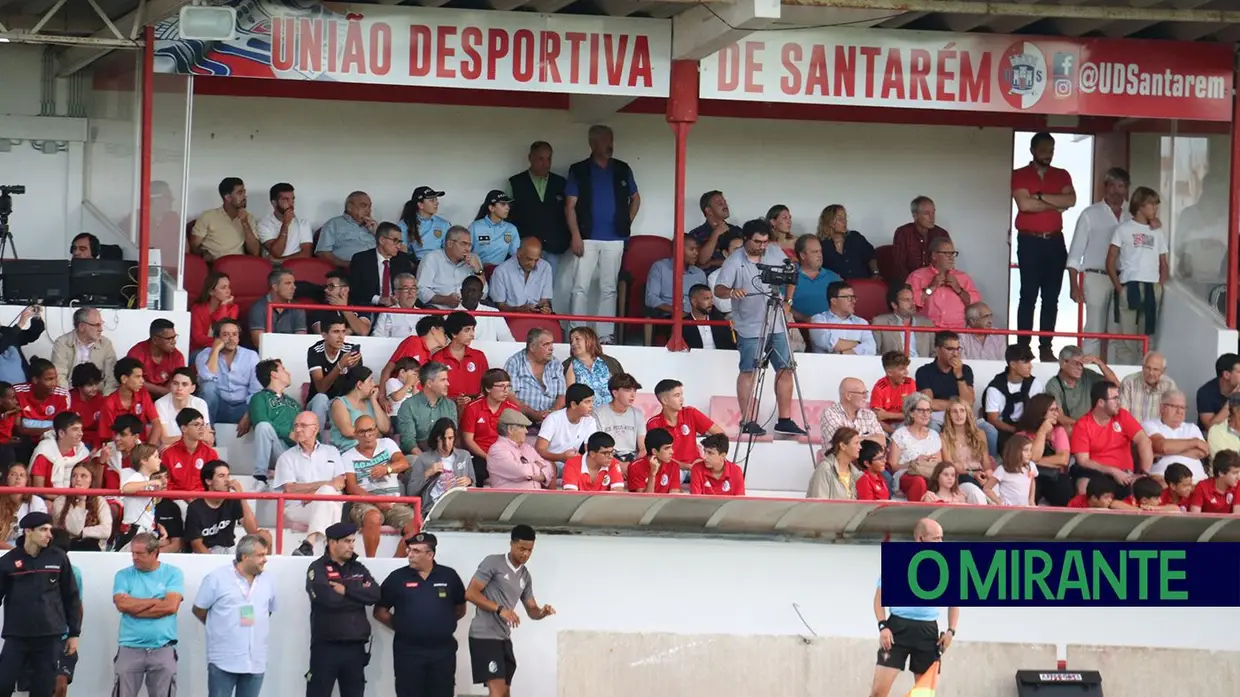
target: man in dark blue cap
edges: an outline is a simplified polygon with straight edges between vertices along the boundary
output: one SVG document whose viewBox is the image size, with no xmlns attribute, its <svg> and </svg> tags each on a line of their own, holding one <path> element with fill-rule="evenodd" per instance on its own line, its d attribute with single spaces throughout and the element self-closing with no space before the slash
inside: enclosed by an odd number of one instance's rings
<svg viewBox="0 0 1240 697">
<path fill-rule="evenodd" d="M 405 540 L 408 552 L 409 566 L 392 571 L 382 584 L 381 597 L 373 612 L 375 619 L 396 631 L 393 644 L 396 697 L 450 697 L 454 696 L 457 643 L 454 634 L 458 621 L 466 614 L 465 590 L 461 578 L 452 568 L 435 563 L 437 540 L 433 534 L 419 533 Z"/>
<path fill-rule="evenodd" d="M 28 670 L 30 677 L 30 697 L 51 697 L 55 686 L 58 652 L 75 655 L 81 628 L 81 607 L 78 586 L 66 552 L 50 545 L 52 538 L 52 519 L 47 513 L 35 512 L 25 516 L 19 523 L 24 533 L 17 546 L 0 558 L 0 602 L 4 607 L 3 647 L 0 651 L 0 695 L 11 695 L 19 678 Z"/>
<path fill-rule="evenodd" d="M 307 697 L 331 697 L 334 685 L 339 682 L 339 697 L 362 697 L 365 685 L 364 670 L 369 661 L 370 624 L 364 608 L 379 601 L 381 590 L 366 567 L 358 561 L 354 550 L 356 526 L 348 523 L 336 523 L 326 528 L 326 552 L 307 567 L 306 588 L 311 604 L 311 652 L 306 693 Z"/>
</svg>

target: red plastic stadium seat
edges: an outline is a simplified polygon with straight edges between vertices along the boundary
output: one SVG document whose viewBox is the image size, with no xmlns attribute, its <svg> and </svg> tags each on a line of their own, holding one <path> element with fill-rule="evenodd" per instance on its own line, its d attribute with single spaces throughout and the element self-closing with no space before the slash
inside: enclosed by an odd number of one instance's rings
<svg viewBox="0 0 1240 697">
<path fill-rule="evenodd" d="M 708 417 L 722 428 L 729 439 L 736 440 L 741 437 L 740 432 L 741 413 L 737 397 L 723 396 L 711 396 Z M 769 442 L 774 440 L 769 430 L 767 435 L 755 438 L 755 442 Z"/>
<path fill-rule="evenodd" d="M 484 264 L 484 277 L 489 284 L 493 273 L 497 265 L 491 264 Z"/>
<path fill-rule="evenodd" d="M 652 393 L 636 393 L 633 408 L 637 409 L 642 415 L 644 419 L 648 420 L 661 412 L 662 406 L 658 400 L 657 396 Z"/>
<path fill-rule="evenodd" d="M 822 444 L 822 432 L 820 425 L 823 411 L 836 402 L 829 400 L 804 400 L 804 406 L 807 423 L 803 425 L 809 435 L 797 437 L 797 441 L 801 443 Z M 799 421 L 801 417 L 798 405 L 794 402 L 792 416 L 795 421 Z"/>
<path fill-rule="evenodd" d="M 337 267 L 327 260 L 311 257 L 309 258 L 297 258 L 284 261 L 280 264 L 286 269 L 293 273 L 296 280 L 311 283 L 317 285 L 326 285 L 326 274 Z"/>
<path fill-rule="evenodd" d="M 209 272 L 208 263 L 200 256 L 186 253 L 184 257 L 183 276 L 183 284 L 191 302 L 201 291 Z"/>
<path fill-rule="evenodd" d="M 619 304 L 618 316 L 640 318 L 645 316 L 645 304 L 644 300 L 645 286 L 651 265 L 660 259 L 672 257 L 672 241 L 668 238 L 649 235 L 635 235 L 630 238 L 623 257 L 617 290 L 617 297 Z M 622 341 L 629 325 L 619 323 L 617 330 L 619 334 L 618 338 Z M 648 345 L 651 334 L 652 325 L 646 324 L 645 329 Z"/>
<path fill-rule="evenodd" d="M 867 321 L 872 321 L 874 317 L 889 312 L 886 299 L 888 288 L 887 283 L 880 279 L 855 279 L 849 281 L 857 296 L 855 313 Z"/>
<path fill-rule="evenodd" d="M 896 267 L 895 250 L 894 245 L 889 244 L 880 246 L 875 249 L 877 266 L 880 274 L 885 281 L 890 284 L 904 279 L 896 279 Z"/>
<path fill-rule="evenodd" d="M 562 328 L 559 322 L 551 319 L 537 318 L 514 317 L 505 319 L 516 342 L 525 342 L 529 331 L 535 328 L 540 328 L 550 331 L 555 343 L 563 343 Z"/>
</svg>

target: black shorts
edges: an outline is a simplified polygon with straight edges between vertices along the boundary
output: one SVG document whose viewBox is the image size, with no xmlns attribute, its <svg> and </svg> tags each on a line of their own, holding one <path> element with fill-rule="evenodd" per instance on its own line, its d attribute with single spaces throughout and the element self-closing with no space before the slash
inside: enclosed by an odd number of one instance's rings
<svg viewBox="0 0 1240 697">
<path fill-rule="evenodd" d="M 58 640 L 54 649 L 57 657 L 55 675 L 66 677 L 68 684 L 72 684 L 75 671 L 78 660 L 78 654 L 65 655 L 65 640 Z M 18 692 L 29 692 L 32 669 L 24 668 L 16 686 Z"/>
<path fill-rule="evenodd" d="M 877 656 L 877 665 L 903 671 L 906 667 L 915 674 L 923 674 L 941 657 L 938 645 L 939 633 L 937 622 L 912 620 L 893 615 L 887 619 L 887 627 L 893 634 L 893 644 L 890 651 L 879 648 Z"/>
<path fill-rule="evenodd" d="M 483 684 L 502 677 L 507 685 L 511 685 L 517 666 L 511 640 L 481 639 L 470 637 L 468 641 L 471 658 L 472 673 L 474 684 Z"/>
</svg>

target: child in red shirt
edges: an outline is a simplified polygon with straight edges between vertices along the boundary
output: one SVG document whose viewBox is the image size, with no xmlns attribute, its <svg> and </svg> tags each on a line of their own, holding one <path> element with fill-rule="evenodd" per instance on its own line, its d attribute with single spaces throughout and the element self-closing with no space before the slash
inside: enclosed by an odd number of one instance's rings
<svg viewBox="0 0 1240 697">
<path fill-rule="evenodd" d="M 884 475 L 885 471 L 886 459 L 883 447 L 874 441 L 862 440 L 857 464 L 864 471 L 856 484 L 857 500 L 866 501 L 885 501 L 890 499 L 890 491 Z"/>
<path fill-rule="evenodd" d="M 618 461 L 613 458 L 615 442 L 611 435 L 600 431 L 590 436 L 586 443 L 586 454 L 573 457 L 565 462 L 562 477 L 562 489 L 569 491 L 596 492 L 609 491 L 624 491 L 625 482 L 618 465 Z"/>
<path fill-rule="evenodd" d="M 1179 512 L 1179 506 L 1175 504 L 1163 504 L 1161 500 L 1163 492 L 1163 488 L 1159 482 L 1147 476 L 1135 480 L 1132 484 L 1132 497 L 1137 507 L 1144 511 L 1153 512 Z"/>
<path fill-rule="evenodd" d="M 633 492 L 666 494 L 674 492 L 680 494 L 681 470 L 674 460 L 674 441 L 671 435 L 666 429 L 658 428 L 647 432 L 644 440 L 647 456 L 634 461 L 629 465 L 627 475 L 627 490 Z"/>
<path fill-rule="evenodd" d="M 82 422 L 84 434 L 83 441 L 89 448 L 96 449 L 100 446 L 99 423 L 104 397 L 102 393 L 103 374 L 94 363 L 84 363 L 73 367 L 70 378 L 70 410 L 77 414 Z"/>
<path fill-rule="evenodd" d="M 889 435 L 902 425 L 904 419 L 902 409 L 903 399 L 917 390 L 915 382 L 908 374 L 909 357 L 900 351 L 889 351 L 882 355 L 882 365 L 886 376 L 877 381 L 871 390 L 870 406 L 876 413 L 882 427 Z"/>
<path fill-rule="evenodd" d="M 1174 505 L 1182 512 L 1189 512 L 1189 500 L 1194 488 L 1192 471 L 1186 465 L 1177 462 L 1169 464 L 1164 471 L 1163 476 L 1166 488 L 1162 490 L 1160 497 L 1159 504 L 1163 506 Z"/>
<path fill-rule="evenodd" d="M 720 433 L 708 435 L 701 443 L 704 459 L 692 466 L 690 474 L 690 494 L 697 495 L 731 496 L 740 497 L 745 496 L 745 488 L 744 475 L 740 467 L 726 459 L 729 440 L 726 435 Z"/>
<path fill-rule="evenodd" d="M 1212 463 L 1214 477 L 1197 483 L 1189 499 L 1190 512 L 1196 513 L 1200 512 L 1222 514 L 1240 512 L 1240 508 L 1236 501 L 1237 485 L 1240 481 L 1240 453 L 1228 450 L 1223 450 L 1214 455 Z"/>
<path fill-rule="evenodd" d="M 0 446 L 12 444 L 15 438 L 15 429 L 17 418 L 21 411 L 14 386 L 8 382 L 0 381 Z"/>
<path fill-rule="evenodd" d="M 707 416 L 692 406 L 684 406 L 683 384 L 677 380 L 665 379 L 655 385 L 655 394 L 663 408 L 661 412 L 647 421 L 647 432 L 660 428 L 666 429 L 674 439 L 674 458 L 678 465 L 687 468 L 702 461 L 696 439 L 698 435 L 722 434 L 722 429 Z"/>
<path fill-rule="evenodd" d="M 1130 499 L 1116 500 L 1115 496 L 1117 488 L 1116 484 L 1111 478 L 1098 477 L 1089 479 L 1085 494 L 1080 494 L 1074 497 L 1068 502 L 1067 507 L 1072 508 L 1093 508 L 1123 510 L 1130 510 L 1136 507 L 1135 502 Z"/>
</svg>

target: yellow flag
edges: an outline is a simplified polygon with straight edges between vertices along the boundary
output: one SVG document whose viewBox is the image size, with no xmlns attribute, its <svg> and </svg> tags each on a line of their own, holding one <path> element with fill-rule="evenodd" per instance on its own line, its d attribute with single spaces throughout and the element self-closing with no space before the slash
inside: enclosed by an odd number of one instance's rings
<svg viewBox="0 0 1240 697">
<path fill-rule="evenodd" d="M 910 692 L 907 693 L 906 697 L 934 697 L 939 669 L 939 663 L 936 661 L 922 676 Z"/>
</svg>

